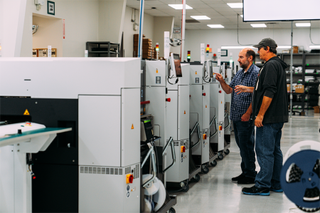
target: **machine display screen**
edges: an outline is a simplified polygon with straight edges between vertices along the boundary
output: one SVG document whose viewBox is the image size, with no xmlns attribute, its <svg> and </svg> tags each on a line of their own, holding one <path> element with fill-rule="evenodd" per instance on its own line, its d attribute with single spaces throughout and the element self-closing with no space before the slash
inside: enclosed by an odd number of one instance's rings
<svg viewBox="0 0 320 213">
<path fill-rule="evenodd" d="M 176 77 L 182 77 L 182 73 L 181 69 L 180 58 L 179 54 L 173 54 L 174 62 L 175 65 Z"/>
<path fill-rule="evenodd" d="M 319 10 L 320 6 L 320 0 L 302 0 L 304 1 L 296 0 L 270 0 L 266 3 L 265 1 L 259 0 L 243 0 L 243 22 L 266 21 L 282 21 L 305 20 L 320 20 L 320 14 Z"/>
</svg>

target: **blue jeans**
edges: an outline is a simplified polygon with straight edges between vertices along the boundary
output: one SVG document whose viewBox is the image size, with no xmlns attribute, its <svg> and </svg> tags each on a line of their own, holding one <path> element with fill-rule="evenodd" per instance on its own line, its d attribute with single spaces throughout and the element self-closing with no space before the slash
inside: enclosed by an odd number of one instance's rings
<svg viewBox="0 0 320 213">
<path fill-rule="evenodd" d="M 280 174 L 282 166 L 283 161 L 283 157 L 282 152 L 280 148 L 280 143 L 282 131 L 283 123 L 262 124 L 264 126 L 256 129 L 256 149 L 257 159 L 260 166 L 260 170 L 256 177 L 255 181 L 255 185 L 260 188 L 261 187 L 272 188 L 270 187 L 277 188 L 281 188 L 280 181 Z"/>
<path fill-rule="evenodd" d="M 240 150 L 240 155 L 242 159 L 241 166 L 243 176 L 244 175 L 247 177 L 255 178 L 256 174 L 255 167 L 255 162 L 254 143 L 254 139 L 253 132 L 254 128 L 252 124 L 253 120 L 252 122 L 251 120 L 247 122 L 237 121 L 233 121 L 233 122 L 235 137 L 236 142 Z"/>
</svg>

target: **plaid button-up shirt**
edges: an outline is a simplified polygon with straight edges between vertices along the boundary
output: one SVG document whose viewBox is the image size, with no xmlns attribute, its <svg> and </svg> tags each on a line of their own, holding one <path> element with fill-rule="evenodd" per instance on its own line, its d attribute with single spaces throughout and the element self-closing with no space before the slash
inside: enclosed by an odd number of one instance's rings
<svg viewBox="0 0 320 213">
<path fill-rule="evenodd" d="M 238 71 L 229 85 L 233 90 L 232 94 L 230 119 L 234 121 L 241 121 L 241 119 L 242 115 L 246 112 L 249 107 L 252 100 L 252 94 L 250 93 L 242 93 L 238 95 L 234 92 L 235 86 L 240 85 L 242 85 L 250 87 L 254 87 L 258 76 L 259 70 L 260 70 L 256 65 L 252 64 L 246 73 L 245 73 L 243 69 L 242 69 Z"/>
</svg>

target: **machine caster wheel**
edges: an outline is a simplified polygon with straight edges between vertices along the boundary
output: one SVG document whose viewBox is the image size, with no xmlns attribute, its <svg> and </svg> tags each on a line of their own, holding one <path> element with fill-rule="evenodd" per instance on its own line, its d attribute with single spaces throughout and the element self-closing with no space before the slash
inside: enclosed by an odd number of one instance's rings
<svg viewBox="0 0 320 213">
<path fill-rule="evenodd" d="M 188 183 L 186 184 L 182 187 L 182 191 L 184 192 L 188 192 L 189 188 L 189 184 Z"/>
<path fill-rule="evenodd" d="M 197 174 L 191 179 L 195 182 L 199 182 L 200 180 L 200 176 L 201 175 Z"/>
<path fill-rule="evenodd" d="M 217 161 L 215 160 L 213 161 L 209 164 L 213 167 L 215 167 L 217 165 Z"/>
<path fill-rule="evenodd" d="M 231 152 L 229 151 L 231 150 L 227 149 L 223 152 L 227 155 Z"/>
<path fill-rule="evenodd" d="M 169 213 L 176 213 L 175 209 L 172 207 L 171 207 L 168 212 Z"/>
<path fill-rule="evenodd" d="M 209 171 L 209 169 L 207 165 L 202 165 L 201 168 L 201 172 L 205 174 L 207 174 Z"/>
<path fill-rule="evenodd" d="M 218 155 L 218 159 L 221 160 L 224 158 L 222 153 L 219 153 Z"/>
</svg>

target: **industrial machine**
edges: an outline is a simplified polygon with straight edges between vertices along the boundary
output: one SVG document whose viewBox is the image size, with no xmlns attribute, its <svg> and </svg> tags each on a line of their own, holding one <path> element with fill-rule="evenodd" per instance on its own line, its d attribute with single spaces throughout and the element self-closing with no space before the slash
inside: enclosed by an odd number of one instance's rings
<svg viewBox="0 0 320 213">
<path fill-rule="evenodd" d="M 224 136 L 225 126 L 225 94 L 219 82 L 215 79 L 211 82 L 210 89 L 211 100 L 210 103 L 210 119 L 211 117 L 210 126 L 210 143 L 212 151 L 216 154 L 218 159 L 222 160 L 225 154 L 228 154 L 230 145 L 226 144 Z M 212 65 L 213 73 L 220 73 L 224 77 L 226 71 L 225 66 L 215 66 L 213 62 L 209 61 L 208 63 Z"/>
<path fill-rule="evenodd" d="M 153 116 L 149 114 L 145 114 L 141 116 L 141 152 L 142 158 L 141 171 L 142 177 L 141 200 L 141 212 L 153 212 L 164 213 L 168 211 L 171 212 L 175 212 L 173 206 L 177 203 L 176 195 L 169 195 L 164 186 L 164 176 L 165 172 L 162 171 L 162 157 L 166 151 L 166 149 L 171 149 L 172 155 L 174 159 L 172 166 L 176 161 L 175 156 L 175 150 L 173 141 L 170 137 L 167 144 L 164 148 L 155 146 L 155 142 L 161 138 L 154 136 L 153 125 Z M 171 167 L 169 166 L 167 170 Z"/>
<path fill-rule="evenodd" d="M 33 172 L 32 163 L 32 154 L 37 153 L 40 151 L 45 151 L 50 144 L 59 132 L 60 133 L 71 131 L 71 128 L 46 128 L 44 125 L 31 122 L 30 121 L 12 124 L 8 124 L 5 120 L 0 123 L 0 170 L 2 175 L 0 179 L 0 191 L 2 199 L 0 199 L 0 206 L 1 212 L 10 213 L 31 212 L 31 180 L 37 178 L 36 174 Z"/>
<path fill-rule="evenodd" d="M 284 157 L 284 164 L 281 170 L 280 181 L 281 186 L 284 192 L 288 199 L 292 201 L 297 207 L 303 211 L 308 212 L 318 212 L 320 209 L 320 187 L 319 183 L 320 179 L 320 143 L 316 141 L 306 140 L 307 141 L 302 141 L 295 144 L 289 149 Z"/>
<path fill-rule="evenodd" d="M 189 143 L 189 77 L 190 79 L 189 70 L 189 65 L 181 65 L 181 74 L 179 78 L 177 83 L 173 84 L 168 82 L 167 87 L 168 95 L 172 101 L 167 103 L 167 121 L 166 130 L 168 134 L 173 138 L 175 146 L 175 150 L 177 158 L 177 163 L 171 168 L 173 169 L 168 170 L 167 181 L 174 183 L 180 182 L 184 179 L 185 186 L 182 184 L 179 186 L 186 191 L 188 190 L 189 168 L 189 148 L 190 150 Z M 180 60 L 178 60 L 177 64 L 176 68 L 180 66 Z"/>
<path fill-rule="evenodd" d="M 202 173 L 208 173 L 209 171 L 208 167 L 209 159 L 209 146 L 210 126 L 209 128 L 210 120 L 210 84 L 212 77 L 212 73 L 208 68 L 206 60 L 202 66 L 202 64 L 192 63 L 190 65 L 190 126 L 191 150 L 193 159 L 196 165 L 200 165 Z"/>
<path fill-rule="evenodd" d="M 83 58 L 36 59 L 30 58 L 2 58 L 0 62 L 1 67 L 0 74 L 0 100 L 1 104 L 0 113 L 0 120 L 5 120 L 9 123 L 23 122 L 26 120 L 60 128 L 71 127 L 72 131 L 57 136 L 46 151 L 33 155 L 28 159 L 33 162 L 33 171 L 37 178 L 32 180 L 32 212 L 140 212 L 140 113 L 140 60 L 132 58 L 95 59 Z M 2 180 L 6 173 L 0 172 Z M 4 210 L 2 204 L 0 210 Z"/>
<path fill-rule="evenodd" d="M 146 106 L 146 114 L 152 114 L 154 118 L 154 135 L 162 137 L 155 144 L 161 147 L 165 147 L 170 137 L 174 138 L 173 139 L 175 150 L 176 163 L 172 164 L 174 160 L 172 156 L 172 151 L 168 148 L 165 154 L 163 166 L 166 172 L 165 177 L 166 187 L 178 187 L 186 191 L 188 190 L 188 182 L 189 168 L 188 166 L 189 154 L 188 150 L 189 146 L 188 126 L 189 120 L 189 104 L 188 100 L 189 96 L 188 89 L 189 73 L 184 73 L 184 69 L 181 70 L 180 63 L 177 64 L 178 60 L 171 55 L 170 59 L 166 61 L 146 61 L 146 76 L 145 99 L 151 103 Z M 171 164 L 172 168 L 167 169 Z"/>
</svg>

